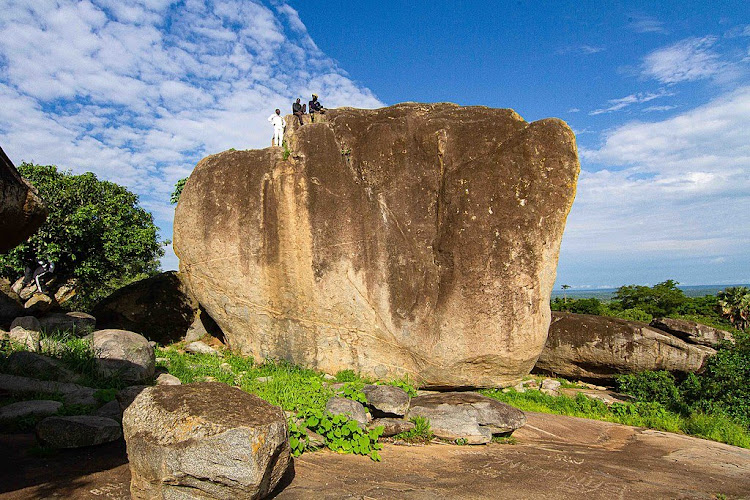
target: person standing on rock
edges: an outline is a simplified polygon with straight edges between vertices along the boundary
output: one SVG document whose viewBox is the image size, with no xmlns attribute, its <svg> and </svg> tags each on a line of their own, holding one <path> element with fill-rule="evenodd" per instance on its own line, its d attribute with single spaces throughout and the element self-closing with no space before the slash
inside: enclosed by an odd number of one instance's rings
<svg viewBox="0 0 750 500">
<path fill-rule="evenodd" d="M 295 103 L 293 103 L 292 107 L 293 115 L 297 117 L 299 121 L 299 126 L 303 125 L 303 121 L 302 117 L 307 111 L 307 106 L 300 103 L 300 98 L 297 98 Z"/>
<path fill-rule="evenodd" d="M 284 118 L 280 114 L 280 109 L 276 109 L 274 114 L 271 115 L 267 120 L 273 124 L 274 134 L 272 142 L 272 146 L 281 147 L 284 133 L 284 129 L 286 125 Z"/>
<path fill-rule="evenodd" d="M 311 118 L 311 122 L 314 122 L 314 113 L 324 114 L 326 110 L 318 100 L 317 94 L 312 94 L 312 99 L 313 100 L 309 101 L 309 106 L 308 106 Z"/>
</svg>

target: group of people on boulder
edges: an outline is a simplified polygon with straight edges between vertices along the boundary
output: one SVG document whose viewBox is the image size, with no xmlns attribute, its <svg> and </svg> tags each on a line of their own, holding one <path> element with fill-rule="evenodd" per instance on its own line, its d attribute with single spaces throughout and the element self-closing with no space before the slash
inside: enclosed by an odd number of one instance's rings
<svg viewBox="0 0 750 500">
<path fill-rule="evenodd" d="M 314 114 L 325 114 L 326 110 L 318 99 L 317 94 L 312 94 L 312 98 L 307 105 L 301 103 L 299 97 L 292 105 L 292 114 L 298 119 L 300 127 L 304 124 L 302 116 L 309 112 L 312 123 L 314 120 Z M 283 142 L 284 130 L 286 126 L 286 122 L 281 114 L 280 109 L 276 109 L 274 113 L 267 119 L 272 125 L 274 130 L 272 146 L 282 147 Z"/>
</svg>

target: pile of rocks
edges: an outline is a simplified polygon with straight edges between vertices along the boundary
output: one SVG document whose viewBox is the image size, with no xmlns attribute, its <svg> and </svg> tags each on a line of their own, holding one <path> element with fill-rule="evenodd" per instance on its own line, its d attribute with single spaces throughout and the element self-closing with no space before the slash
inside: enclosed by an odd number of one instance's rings
<svg viewBox="0 0 750 500">
<path fill-rule="evenodd" d="M 488 444 L 494 435 L 507 436 L 525 424 L 526 418 L 523 412 L 506 404 L 475 392 L 426 392 L 412 399 L 403 389 L 387 385 L 366 385 L 362 390 L 366 400 L 364 404 L 338 396 L 333 397 L 327 402 L 326 410 L 334 414 L 345 414 L 367 428 L 384 427 L 383 437 L 389 437 L 414 429 L 413 417 L 422 417 L 429 420 L 432 433 L 440 439 L 468 444 Z M 335 384 L 335 388 L 342 389 L 343 384 Z"/>
<path fill-rule="evenodd" d="M 0 374 L 0 397 L 25 398 L 46 393 L 62 401 L 43 399 L 25 400 L 0 407 L 0 423 L 7 423 L 27 417 L 45 417 L 36 425 L 36 435 L 42 443 L 55 448 L 75 448 L 96 445 L 116 440 L 122 437 L 120 422 L 123 411 L 136 395 L 153 379 L 155 371 L 155 359 L 153 347 L 143 336 L 133 332 L 121 330 L 101 330 L 88 334 L 96 363 L 96 374 L 103 377 L 116 377 L 132 385 L 119 392 L 116 400 L 103 404 L 102 398 L 97 398 L 97 390 L 81 384 L 82 376 L 68 369 L 59 360 L 39 352 L 54 352 L 59 346 L 41 336 L 42 322 L 34 317 L 28 316 L 15 319 L 7 339 L 24 344 L 30 350 L 13 352 L 8 358 L 5 367 L 6 373 Z M 73 322 L 82 326 L 73 330 L 84 333 L 95 324 L 92 316 L 69 313 L 53 320 L 58 324 Z M 56 414 L 64 407 L 80 407 L 85 414 L 60 416 Z M 175 383 L 167 378 L 164 383 Z"/>
</svg>

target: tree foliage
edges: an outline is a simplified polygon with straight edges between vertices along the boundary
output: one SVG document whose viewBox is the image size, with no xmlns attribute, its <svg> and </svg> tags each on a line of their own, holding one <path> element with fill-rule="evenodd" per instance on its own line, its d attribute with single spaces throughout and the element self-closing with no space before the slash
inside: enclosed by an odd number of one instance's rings
<svg viewBox="0 0 750 500">
<path fill-rule="evenodd" d="M 730 287 L 718 293 L 718 304 L 721 310 L 722 316 L 731 321 L 734 326 L 739 329 L 746 329 L 750 323 L 750 290 L 746 287 Z"/>
<path fill-rule="evenodd" d="M 188 178 L 184 178 L 177 181 L 174 188 L 170 198 L 170 204 L 178 204 L 183 189 Z"/>
<path fill-rule="evenodd" d="M 653 316 L 666 316 L 676 313 L 679 307 L 688 300 L 683 291 L 677 288 L 678 282 L 670 279 L 651 287 L 634 285 L 622 286 L 615 293 L 615 299 L 623 310 L 632 309 L 639 309 Z"/>
<path fill-rule="evenodd" d="M 55 262 L 55 272 L 60 280 L 76 279 L 78 283 L 77 307 L 86 308 L 118 287 L 156 272 L 163 249 L 151 214 L 139 206 L 137 196 L 118 184 L 100 180 L 91 172 L 78 175 L 49 166 L 22 163 L 17 170 L 38 189 L 49 210 L 49 216 L 41 228 L 28 240 L 0 258 L 0 274 L 14 280 L 38 259 Z"/>
</svg>

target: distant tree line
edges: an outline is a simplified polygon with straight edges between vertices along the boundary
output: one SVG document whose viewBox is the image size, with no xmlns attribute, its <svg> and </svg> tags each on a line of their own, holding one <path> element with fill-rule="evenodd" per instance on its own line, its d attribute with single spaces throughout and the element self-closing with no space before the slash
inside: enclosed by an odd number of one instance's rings
<svg viewBox="0 0 750 500">
<path fill-rule="evenodd" d="M 649 322 L 655 317 L 682 317 L 722 328 L 731 327 L 742 329 L 747 328 L 750 316 L 750 290 L 746 287 L 729 287 L 715 296 L 687 297 L 682 290 L 676 286 L 680 283 L 670 279 L 652 286 L 628 285 L 618 288 L 612 300 L 606 302 L 596 298 L 575 299 L 564 297 L 557 297 L 551 301 L 552 311 L 558 311 L 616 317 L 633 321 Z"/>
</svg>

